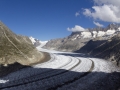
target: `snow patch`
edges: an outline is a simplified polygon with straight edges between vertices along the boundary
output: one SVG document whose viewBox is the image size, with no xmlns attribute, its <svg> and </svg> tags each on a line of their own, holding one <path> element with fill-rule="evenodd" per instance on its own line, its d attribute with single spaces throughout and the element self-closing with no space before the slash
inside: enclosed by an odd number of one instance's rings
<svg viewBox="0 0 120 90">
<path fill-rule="evenodd" d="M 75 39 L 79 38 L 79 34 L 77 34 L 75 38 L 72 39 L 72 41 L 77 40 Z"/>
<path fill-rule="evenodd" d="M 115 30 L 107 30 L 106 35 L 110 35 L 115 33 Z"/>
<path fill-rule="evenodd" d="M 88 32 L 81 32 L 81 36 L 84 38 L 91 38 L 92 36 L 92 34 L 91 33 L 87 31 Z"/>
<path fill-rule="evenodd" d="M 103 31 L 98 31 L 97 37 L 100 37 L 105 35 L 105 32 Z"/>
<path fill-rule="evenodd" d="M 36 38 L 30 37 L 29 38 L 33 44 L 36 42 L 35 39 Z"/>
<path fill-rule="evenodd" d="M 77 39 L 77 38 L 76 37 L 71 40 L 73 41 Z"/>
<path fill-rule="evenodd" d="M 120 27 L 119 26 L 118 31 L 120 31 Z"/>
<path fill-rule="evenodd" d="M 93 32 L 93 38 L 96 38 L 97 34 L 97 31 L 93 31 L 92 34 Z"/>
</svg>

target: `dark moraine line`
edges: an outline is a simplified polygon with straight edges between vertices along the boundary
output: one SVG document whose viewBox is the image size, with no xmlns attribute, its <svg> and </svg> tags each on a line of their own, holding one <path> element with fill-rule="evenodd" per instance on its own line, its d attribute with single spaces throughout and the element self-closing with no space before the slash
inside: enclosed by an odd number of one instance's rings
<svg viewBox="0 0 120 90">
<path fill-rule="evenodd" d="M 42 80 L 56 75 L 61 74 L 65 72 L 67 72 L 67 69 L 66 71 L 61 69 L 62 70 L 60 70 L 56 72 L 56 70 L 55 69 L 51 69 L 49 70 L 48 70 L 36 75 L 27 77 L 26 78 L 18 79 L 14 81 L 10 81 L 8 85 L 0 87 L 0 89 L 6 87 L 17 85 L 21 85 L 23 82 L 24 80 L 24 83 L 28 83 L 39 79 L 40 80 Z M 64 65 L 64 66 L 70 63 L 72 62 L 70 62 Z M 45 77 L 40 77 L 40 76 L 44 76 Z M 30 68 L 32 67 L 28 67 L 26 68 Z M 48 74 L 47 75 L 47 76 L 44 75 Z M 71 60 L 72 60 L 72 59 L 71 58 Z M 63 67 L 63 66 L 62 65 L 62 67 Z M 60 68 L 61 68 L 61 67 L 60 66 Z M 24 68 L 23 67 L 23 69 L 24 69 Z"/>
<path fill-rule="evenodd" d="M 79 77 L 77 77 L 70 81 L 63 83 L 65 84 L 58 85 L 54 87 L 52 87 L 46 90 L 58 90 L 56 89 L 63 87 L 61 86 L 67 85 L 71 83 L 73 83 L 79 79 L 80 79 L 86 76 L 91 73 L 94 67 L 94 62 L 90 59 L 88 59 L 92 61 L 92 65 L 89 71 L 84 73 L 84 74 Z"/>
<path fill-rule="evenodd" d="M 40 81 L 41 80 L 42 80 L 53 77 L 59 75 L 63 74 L 70 71 L 66 70 L 64 70 L 60 69 L 62 70 L 58 72 L 61 72 L 50 76 L 49 76 L 43 78 L 37 79 L 39 78 L 35 79 L 35 76 L 33 76 L 31 77 L 35 80 L 29 79 L 30 81 L 25 82 L 17 84 L 13 85 L 5 86 L 0 88 L 0 90 L 2 89 L 13 88 L 11 87 L 16 87 L 28 84 Z M 75 67 L 80 64 L 80 60 L 76 65 L 70 68 L 70 70 L 74 68 Z M 56 70 L 51 71 L 55 73 Z M 37 75 L 37 76 L 41 77 L 38 75 Z M 47 74 L 49 75 L 49 73 Z M 25 81 L 25 79 L 23 80 Z M 51 73 L 51 72 L 50 71 L 50 73 Z M 29 78 L 30 78 L 30 77 L 29 76 Z"/>
<path fill-rule="evenodd" d="M 62 73 L 66 72 L 67 70 L 66 71 L 61 69 L 62 70 L 60 70 L 56 72 L 56 70 L 52 69 L 49 70 L 44 72 L 36 75 L 25 78 L 19 79 L 17 81 L 13 81 L 15 82 L 18 83 L 16 82 L 27 80 L 27 82 L 33 81 L 36 79 L 37 81 L 37 77 L 44 76 L 44 78 L 39 78 L 42 80 L 46 78 L 48 78 Z M 63 66 L 59 67 L 60 68 L 65 66 L 70 63 L 72 62 L 70 62 L 68 63 Z M 46 73 L 48 75 L 50 75 L 45 77 Z M 33 78 L 34 80 L 30 79 Z M 71 58 L 71 60 L 72 60 L 72 59 Z M 71 70 L 71 69 L 70 68 L 70 70 Z"/>
</svg>

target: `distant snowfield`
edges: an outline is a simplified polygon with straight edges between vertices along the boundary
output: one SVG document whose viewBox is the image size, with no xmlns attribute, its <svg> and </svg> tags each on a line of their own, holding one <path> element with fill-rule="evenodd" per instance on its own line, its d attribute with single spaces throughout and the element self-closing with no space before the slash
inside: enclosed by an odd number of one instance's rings
<svg viewBox="0 0 120 90">
<path fill-rule="evenodd" d="M 87 57 L 86 58 L 84 54 L 73 53 L 69 52 L 62 52 L 51 50 L 44 49 L 40 47 L 37 47 L 38 50 L 41 51 L 50 53 L 51 57 L 52 58 L 48 61 L 40 64 L 33 65 L 32 67 L 25 68 L 18 71 L 12 73 L 4 77 L 0 78 L 0 90 L 2 89 L 7 90 L 15 90 L 19 89 L 26 90 L 35 90 L 39 88 L 41 90 L 48 90 L 46 89 L 53 90 L 57 89 L 62 90 L 98 90 L 100 89 L 94 89 L 95 87 L 91 89 L 88 89 L 90 85 L 96 82 L 95 84 L 99 85 L 99 88 L 101 82 L 97 82 L 97 81 L 106 77 L 108 75 L 105 75 L 111 73 L 116 72 L 120 72 L 120 70 L 110 62 L 101 59 L 95 58 Z M 106 89 L 102 89 L 100 90 L 105 90 Z M 87 84 L 84 84 L 85 83 Z"/>
</svg>

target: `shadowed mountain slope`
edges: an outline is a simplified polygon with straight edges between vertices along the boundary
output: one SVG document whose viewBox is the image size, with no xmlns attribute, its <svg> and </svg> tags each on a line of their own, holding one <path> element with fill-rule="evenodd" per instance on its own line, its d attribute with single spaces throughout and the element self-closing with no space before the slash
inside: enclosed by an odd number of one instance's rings
<svg viewBox="0 0 120 90">
<path fill-rule="evenodd" d="M 90 41 L 84 46 L 80 49 L 75 52 L 83 53 L 86 53 L 95 57 L 103 58 L 108 60 L 112 61 L 118 65 L 119 65 L 120 61 L 120 33 L 118 33 L 118 34 L 108 40 L 98 40 L 94 41 L 92 40 Z"/>
</svg>

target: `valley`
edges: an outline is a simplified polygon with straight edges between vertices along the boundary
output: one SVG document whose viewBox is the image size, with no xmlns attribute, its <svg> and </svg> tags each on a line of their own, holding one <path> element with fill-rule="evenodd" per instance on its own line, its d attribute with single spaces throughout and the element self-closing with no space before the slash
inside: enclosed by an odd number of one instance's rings
<svg viewBox="0 0 120 90">
<path fill-rule="evenodd" d="M 117 90 L 119 87 L 120 82 L 118 81 L 120 80 L 119 73 L 120 72 L 119 68 L 112 64 L 111 62 L 96 58 L 90 57 L 85 56 L 87 55 L 80 53 L 82 54 L 67 52 L 62 52 L 51 50 L 44 49 L 40 47 L 37 47 L 38 50 L 43 52 L 47 52 L 50 54 L 51 58 L 49 61 L 31 66 L 32 67 L 27 67 L 18 71 L 8 74 L 8 75 L 1 78 L 0 79 L 0 89 L 3 90 L 14 90 L 18 89 L 27 90 L 73 90 L 77 89 L 84 90 Z M 109 88 L 108 86 L 109 84 Z"/>
<path fill-rule="evenodd" d="M 39 40 L 32 37 L 29 37 L 17 35 L 10 30 L 1 22 L 0 21 L 1 44 L 2 42 L 0 51 L 4 54 L 1 54 L 0 77 L 0 90 L 80 90 L 118 90 L 120 87 L 120 70 L 119 65 L 112 63 L 118 61 L 117 63 L 119 64 L 119 48 L 119 38 L 120 36 L 118 30 L 120 29 L 113 30 L 102 31 L 98 31 L 96 36 L 94 35 L 91 37 L 90 31 L 84 32 L 75 32 L 73 33 L 69 36 L 65 38 L 61 39 L 56 39 L 48 41 L 39 41 Z M 111 62 L 111 59 L 108 60 L 101 56 L 111 57 L 110 52 L 116 56 L 114 57 Z M 108 34 L 108 31 L 112 32 L 113 33 L 108 36 L 100 36 L 103 32 Z M 98 56 L 96 59 L 95 55 L 100 53 L 101 59 Z M 111 26 L 115 26 L 117 25 L 113 25 Z M 115 58 L 118 57 L 118 59 Z"/>
<path fill-rule="evenodd" d="M 120 0 L 51 0 L 0 0 L 0 54 L 0 90 L 120 90 Z"/>
</svg>

